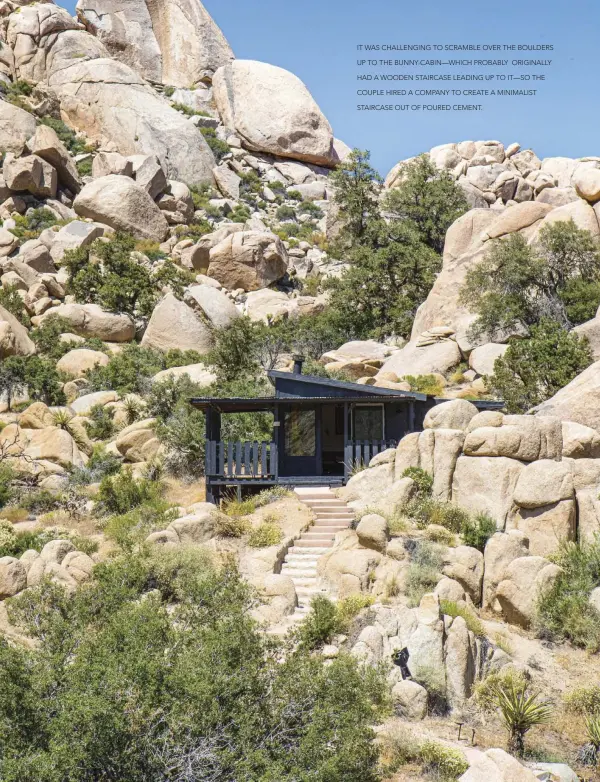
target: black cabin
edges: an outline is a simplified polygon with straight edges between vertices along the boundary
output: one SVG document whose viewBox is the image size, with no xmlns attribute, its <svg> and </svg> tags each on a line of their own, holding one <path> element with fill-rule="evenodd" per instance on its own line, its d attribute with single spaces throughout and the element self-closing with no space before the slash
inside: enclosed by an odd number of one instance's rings
<svg viewBox="0 0 600 782">
<path fill-rule="evenodd" d="M 429 397 L 421 393 L 398 391 L 302 374 L 302 362 L 296 361 L 293 373 L 272 371 L 267 374 L 274 384 L 274 396 L 258 398 L 197 398 L 190 400 L 193 406 L 206 413 L 206 449 L 205 468 L 207 501 L 218 502 L 225 488 L 236 488 L 240 496 L 243 486 L 254 489 L 277 485 L 293 486 L 320 485 L 339 486 L 344 484 L 359 466 L 367 466 L 373 457 L 387 448 L 394 447 L 408 433 L 422 430 L 425 416 L 429 409 L 446 400 Z M 273 416 L 273 434 L 270 441 L 262 442 L 223 441 L 221 437 L 221 418 L 225 413 L 271 412 Z M 480 409 L 501 408 L 503 403 L 487 402 L 474 402 Z"/>
</svg>

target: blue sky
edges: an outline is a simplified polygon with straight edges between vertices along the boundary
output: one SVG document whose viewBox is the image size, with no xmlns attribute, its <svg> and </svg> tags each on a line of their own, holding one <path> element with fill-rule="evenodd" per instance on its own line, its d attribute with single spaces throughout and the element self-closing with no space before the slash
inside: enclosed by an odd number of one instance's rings
<svg viewBox="0 0 600 782">
<path fill-rule="evenodd" d="M 304 81 L 333 126 L 335 134 L 349 145 L 370 149 L 374 165 L 384 174 L 398 161 L 442 143 L 472 139 L 498 139 L 507 144 L 516 141 L 535 150 L 540 157 L 562 155 L 572 157 L 600 154 L 600 108 L 597 60 L 597 41 L 600 30 L 600 4 L 595 0 L 505 0 L 500 4 L 469 0 L 368 0 L 304 0 L 300 3 L 281 0 L 203 0 L 206 7 L 223 30 L 238 58 L 263 60 L 290 70 Z M 554 52 L 479 53 L 451 55 L 469 58 L 541 58 L 554 60 L 546 81 L 538 84 L 521 83 L 499 86 L 538 88 L 537 98 L 422 98 L 418 100 L 433 103 L 488 101 L 484 112 L 445 112 L 441 113 L 357 112 L 356 102 L 409 102 L 412 98 L 357 98 L 355 89 L 374 86 L 357 80 L 357 43 L 429 44 L 554 44 Z M 420 53 L 398 52 L 387 55 L 375 52 L 364 56 L 400 58 L 423 57 Z M 449 86 L 427 82 L 423 84 L 394 83 L 394 88 Z M 464 73 L 495 72 L 496 68 L 464 68 Z M 488 86 L 477 82 L 450 84 L 455 88 Z M 447 71 L 418 69 L 412 73 Z M 63 3 L 72 12 L 75 2 Z M 520 72 L 525 69 L 517 68 L 505 72 Z M 428 58 L 440 55 L 424 53 Z"/>
</svg>

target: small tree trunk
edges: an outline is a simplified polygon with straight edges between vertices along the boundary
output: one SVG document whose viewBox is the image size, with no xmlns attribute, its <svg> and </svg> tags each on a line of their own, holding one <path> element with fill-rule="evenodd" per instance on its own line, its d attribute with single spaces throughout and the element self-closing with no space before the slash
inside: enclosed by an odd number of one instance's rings
<svg viewBox="0 0 600 782">
<path fill-rule="evenodd" d="M 508 744 L 508 751 L 521 759 L 524 755 L 525 748 L 524 743 L 524 735 L 517 729 L 513 729 L 510 733 Z"/>
</svg>

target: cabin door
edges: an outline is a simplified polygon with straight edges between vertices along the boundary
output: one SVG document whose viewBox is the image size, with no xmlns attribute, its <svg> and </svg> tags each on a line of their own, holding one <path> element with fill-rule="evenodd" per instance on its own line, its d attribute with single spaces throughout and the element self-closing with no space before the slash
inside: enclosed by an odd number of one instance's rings
<svg viewBox="0 0 600 782">
<path fill-rule="evenodd" d="M 282 438 L 283 445 L 280 468 L 280 475 L 289 476 L 317 476 L 321 474 L 320 415 L 319 409 L 293 405 L 284 410 L 281 423 L 282 427 Z"/>
</svg>

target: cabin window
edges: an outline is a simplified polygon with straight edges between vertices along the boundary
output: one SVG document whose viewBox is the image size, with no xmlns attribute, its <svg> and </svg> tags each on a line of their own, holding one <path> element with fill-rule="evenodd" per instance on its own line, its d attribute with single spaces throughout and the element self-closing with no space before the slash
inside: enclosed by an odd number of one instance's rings
<svg viewBox="0 0 600 782">
<path fill-rule="evenodd" d="M 314 457 L 316 454 L 316 414 L 315 410 L 305 409 L 293 409 L 285 414 L 285 451 L 287 456 L 308 457 Z"/>
<path fill-rule="evenodd" d="M 372 440 L 384 440 L 384 410 L 382 405 L 375 405 L 373 406 L 356 406 L 354 409 L 354 424 L 353 439 L 357 441 Z"/>
</svg>

